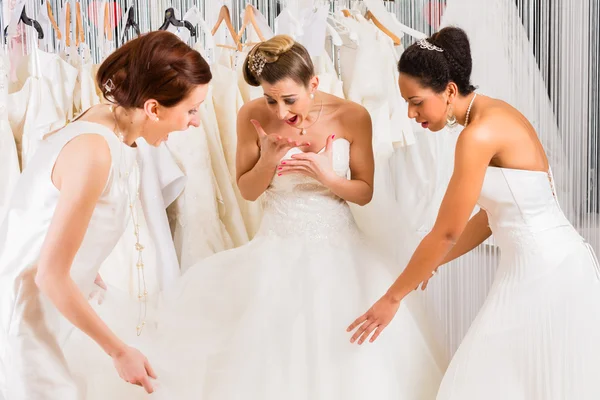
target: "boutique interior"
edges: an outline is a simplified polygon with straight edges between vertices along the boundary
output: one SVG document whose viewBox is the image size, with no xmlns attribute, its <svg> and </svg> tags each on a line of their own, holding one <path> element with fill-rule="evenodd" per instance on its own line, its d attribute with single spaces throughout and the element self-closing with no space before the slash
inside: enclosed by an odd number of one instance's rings
<svg viewBox="0 0 600 400">
<path fill-rule="evenodd" d="M 600 6 L 597 0 L 156 0 L 2 0 L 0 22 L 4 34 L 0 54 L 0 221 L 13 188 L 46 133 L 61 127 L 86 109 L 103 101 L 94 76 L 100 63 L 118 47 L 141 34 L 157 30 L 170 30 L 202 54 L 211 65 L 213 76 L 206 102 L 200 107 L 202 126 L 171 135 L 167 144 L 155 149 L 140 145 L 140 156 L 145 167 L 136 212 L 144 246 L 144 275 L 140 277 L 133 222 L 100 271 L 105 281 L 137 297 L 141 286 L 151 294 L 159 291 L 194 264 L 217 253 L 245 245 L 255 236 L 261 221 L 261 204 L 244 200 L 235 182 L 236 114 L 243 104 L 263 96 L 261 88 L 249 86 L 243 79 L 242 62 L 254 45 L 277 34 L 288 34 L 308 49 L 320 80 L 319 90 L 360 103 L 372 114 L 375 161 L 375 192 L 372 203 L 364 207 L 350 206 L 360 228 L 385 251 L 395 255 L 398 274 L 406 264 L 407 257 L 433 225 L 453 169 L 454 149 L 460 129 L 431 132 L 407 117 L 407 104 L 399 93 L 397 63 L 405 48 L 445 26 L 458 26 L 469 34 L 473 61 L 472 81 L 479 93 L 502 99 L 520 110 L 534 125 L 548 154 L 556 184 L 557 196 L 565 214 L 596 252 L 600 252 Z M 416 297 L 440 345 L 441 364 L 447 363 L 464 337 L 490 289 L 500 254 L 493 236 L 482 245 L 441 270 Z"/>
</svg>

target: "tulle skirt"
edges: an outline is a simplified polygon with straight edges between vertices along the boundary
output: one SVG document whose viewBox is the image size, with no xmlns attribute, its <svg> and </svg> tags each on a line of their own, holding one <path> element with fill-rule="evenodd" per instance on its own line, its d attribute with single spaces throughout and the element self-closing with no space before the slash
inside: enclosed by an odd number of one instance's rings
<svg viewBox="0 0 600 400">
<path fill-rule="evenodd" d="M 117 334 L 146 355 L 158 375 L 156 393 L 149 398 L 187 400 L 252 400 L 363 400 L 368 397 L 383 400 L 426 400 L 435 398 L 443 372 L 426 327 L 408 301 L 403 302 L 395 318 L 375 343 L 351 344 L 347 326 L 370 307 L 388 288 L 394 279 L 385 263 L 359 235 L 345 235 L 333 240 L 309 240 L 296 237 L 284 238 L 268 234 L 258 236 L 247 245 L 217 254 L 190 268 L 175 286 L 158 300 L 150 302 L 146 327 L 141 336 L 135 334 L 139 307 L 126 296 L 111 288 L 106 292 L 102 303 L 94 305 L 101 316 Z M 143 390 L 120 381 L 110 359 L 88 338 L 76 330 L 66 345 L 67 356 L 76 379 L 86 388 L 86 400 L 124 399 L 131 400 L 146 398 Z"/>
</svg>

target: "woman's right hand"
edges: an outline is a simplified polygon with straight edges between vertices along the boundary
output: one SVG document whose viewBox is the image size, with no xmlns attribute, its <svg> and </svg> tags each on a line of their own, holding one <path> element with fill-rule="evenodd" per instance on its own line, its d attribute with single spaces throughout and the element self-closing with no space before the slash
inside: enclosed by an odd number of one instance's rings
<svg viewBox="0 0 600 400">
<path fill-rule="evenodd" d="M 273 165 L 274 167 L 278 165 L 280 161 L 291 148 L 298 147 L 305 147 L 310 145 L 310 143 L 305 141 L 297 141 L 274 134 L 267 134 L 257 120 L 251 120 L 251 122 L 255 128 L 259 138 L 260 146 L 260 158 Z"/>
<path fill-rule="evenodd" d="M 127 346 L 124 351 L 120 352 L 113 357 L 113 361 L 120 377 L 127 382 L 133 384 L 144 387 L 147 393 L 153 393 L 154 389 L 149 378 L 157 379 L 156 375 L 145 356 L 135 348 Z"/>
</svg>

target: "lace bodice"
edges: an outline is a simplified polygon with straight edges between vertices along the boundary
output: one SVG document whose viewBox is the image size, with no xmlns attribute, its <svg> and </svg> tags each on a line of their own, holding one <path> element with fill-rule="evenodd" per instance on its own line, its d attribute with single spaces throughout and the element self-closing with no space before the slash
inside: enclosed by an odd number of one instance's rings
<svg viewBox="0 0 600 400">
<path fill-rule="evenodd" d="M 279 176 L 275 175 L 270 186 L 264 194 L 264 215 L 260 230 L 258 235 L 273 234 L 284 237 L 293 236 L 300 236 L 319 239 L 334 237 L 347 232 L 356 232 L 356 227 L 347 203 L 334 194 L 330 190 L 314 179 L 298 174 Z M 344 138 L 333 141 L 332 160 L 333 168 L 338 176 L 349 177 L 350 143 Z M 290 158 L 294 154 L 302 151 L 294 147 L 282 159 Z"/>
</svg>

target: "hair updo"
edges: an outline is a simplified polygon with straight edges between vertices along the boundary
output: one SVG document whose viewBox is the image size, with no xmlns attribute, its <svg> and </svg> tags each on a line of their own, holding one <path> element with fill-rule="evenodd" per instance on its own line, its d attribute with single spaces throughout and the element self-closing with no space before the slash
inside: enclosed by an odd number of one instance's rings
<svg viewBox="0 0 600 400">
<path fill-rule="evenodd" d="M 142 108 L 145 102 L 150 99 L 154 99 L 163 106 L 171 107 L 176 105 L 188 96 L 191 91 L 197 86 L 209 83 L 212 78 L 209 65 L 197 51 L 192 49 L 174 34 L 166 31 L 157 31 L 148 33 L 128 42 L 106 58 L 99 68 L 96 77 L 97 83 L 104 97 L 109 101 L 125 108 Z"/>
<path fill-rule="evenodd" d="M 471 84 L 470 80 L 472 69 L 472 61 L 469 40 L 466 34 L 462 29 L 454 27 L 447 27 L 434 34 L 425 41 L 437 48 L 423 48 L 423 44 L 428 44 L 420 41 L 413 44 L 404 51 L 398 64 L 398 71 L 417 78 L 424 87 L 428 87 L 438 93 L 443 92 L 451 81 L 457 85 L 460 94 L 464 96 L 473 92 L 476 88 Z"/>
<path fill-rule="evenodd" d="M 312 60 L 306 48 L 293 40 L 290 36 L 284 35 L 277 35 L 266 41 L 257 44 L 250 52 L 244 61 L 243 70 L 244 78 L 247 83 L 252 86 L 260 86 L 260 82 L 266 82 L 270 84 L 274 84 L 286 78 L 290 78 L 295 82 L 303 85 L 307 87 L 310 81 L 315 75 Z"/>
</svg>

